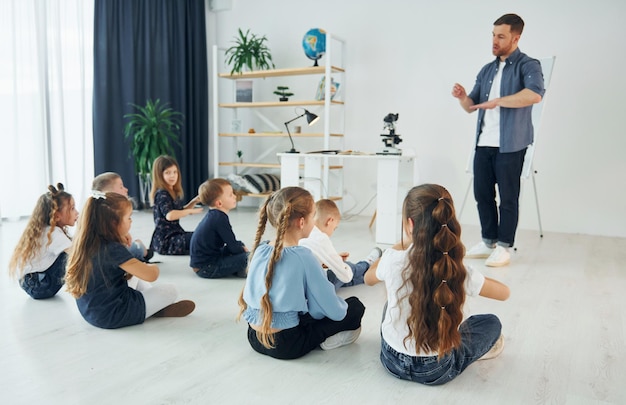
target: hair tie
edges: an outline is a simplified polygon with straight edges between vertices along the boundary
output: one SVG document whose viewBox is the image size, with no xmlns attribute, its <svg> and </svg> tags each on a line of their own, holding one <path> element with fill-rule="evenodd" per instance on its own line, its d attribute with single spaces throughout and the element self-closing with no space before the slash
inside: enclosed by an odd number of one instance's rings
<svg viewBox="0 0 626 405">
<path fill-rule="evenodd" d="M 440 197 L 439 196 L 438 201 L 440 201 L 444 199 L 444 197 Z"/>
<path fill-rule="evenodd" d="M 443 283 L 447 283 L 447 281 L 448 280 L 444 279 L 440 282 Z"/>
<path fill-rule="evenodd" d="M 95 199 L 106 199 L 106 193 L 102 192 L 98 190 L 92 190 L 92 198 Z"/>
<path fill-rule="evenodd" d="M 447 227 L 449 225 L 445 224 L 443 224 L 441 225 L 442 229 L 443 227 Z"/>
<path fill-rule="evenodd" d="M 441 306 L 441 310 L 444 311 L 445 310 L 445 306 Z"/>
<path fill-rule="evenodd" d="M 448 255 L 448 251 L 446 251 L 441 253 L 445 254 L 443 255 Z"/>
</svg>

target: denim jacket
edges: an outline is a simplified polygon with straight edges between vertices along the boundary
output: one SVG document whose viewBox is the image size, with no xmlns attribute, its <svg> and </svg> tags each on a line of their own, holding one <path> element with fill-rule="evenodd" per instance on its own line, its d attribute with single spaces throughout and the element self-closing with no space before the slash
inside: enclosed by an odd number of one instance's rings
<svg viewBox="0 0 626 405">
<path fill-rule="evenodd" d="M 542 69 L 539 61 L 530 57 L 523 53 L 518 48 L 508 57 L 502 74 L 501 85 L 501 97 L 512 95 L 526 88 L 542 96 L 545 92 Z M 534 131 L 532 121 L 532 105 L 521 108 L 500 108 L 500 152 L 507 153 L 520 151 L 534 142 Z M 477 76 L 474 87 L 468 96 L 477 104 L 488 101 L 493 81 L 499 67 L 499 56 L 493 61 L 484 66 Z M 479 108 L 476 133 L 476 144 L 481 133 L 485 110 Z"/>
</svg>

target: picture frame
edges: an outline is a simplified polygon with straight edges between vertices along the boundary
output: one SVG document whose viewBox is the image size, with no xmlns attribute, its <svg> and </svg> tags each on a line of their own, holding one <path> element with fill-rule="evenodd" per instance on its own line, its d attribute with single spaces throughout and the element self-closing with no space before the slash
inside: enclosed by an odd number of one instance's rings
<svg viewBox="0 0 626 405">
<path fill-rule="evenodd" d="M 253 80 L 236 80 L 235 87 L 235 102 L 253 102 Z"/>
</svg>

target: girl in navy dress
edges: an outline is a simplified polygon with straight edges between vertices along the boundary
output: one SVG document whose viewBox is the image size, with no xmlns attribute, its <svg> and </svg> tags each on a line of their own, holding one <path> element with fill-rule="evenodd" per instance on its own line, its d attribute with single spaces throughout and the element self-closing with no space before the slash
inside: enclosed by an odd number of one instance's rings
<svg viewBox="0 0 626 405">
<path fill-rule="evenodd" d="M 50 185 L 47 192 L 40 196 L 27 225 L 15 249 L 9 264 L 9 270 L 12 275 L 19 274 L 20 285 L 24 291 L 34 299 L 43 299 L 55 296 L 62 286 L 65 269 L 66 257 L 72 243 L 67 227 L 74 226 L 78 217 L 73 197 L 64 190 L 64 185 L 58 182 L 57 187 Z"/>
<path fill-rule="evenodd" d="M 87 200 L 77 228 L 73 248 L 68 258 L 66 276 L 66 288 L 76 299 L 79 311 L 86 321 L 93 325 L 101 328 L 112 329 L 143 323 L 145 319 L 151 316 L 160 317 L 179 317 L 186 316 L 194 310 L 196 304 L 187 300 L 176 302 L 177 292 L 173 285 L 152 285 L 148 282 L 156 280 L 160 271 L 156 264 L 145 263 L 133 257 L 125 245 L 125 238 L 131 226 L 132 204 L 128 198 L 114 192 L 102 193 L 94 191 L 94 195 Z M 128 286 L 127 280 L 133 276 L 149 283 L 139 283 L 137 290 Z"/>
<path fill-rule="evenodd" d="M 183 201 L 183 192 L 179 165 L 173 157 L 163 155 L 154 160 L 152 172 L 152 188 L 150 197 L 153 204 L 153 209 L 155 228 L 151 242 L 151 248 L 156 252 L 163 255 L 189 255 L 192 232 L 186 232 L 179 223 L 179 219 L 194 214 L 202 213 L 202 208 L 193 208 L 199 201 L 199 196 L 195 197 L 184 206 Z"/>
</svg>

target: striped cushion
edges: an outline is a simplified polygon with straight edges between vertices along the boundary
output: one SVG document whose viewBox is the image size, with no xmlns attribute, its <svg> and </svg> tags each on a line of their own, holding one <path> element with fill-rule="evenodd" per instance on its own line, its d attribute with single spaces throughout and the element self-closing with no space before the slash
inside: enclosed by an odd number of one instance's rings
<svg viewBox="0 0 626 405">
<path fill-rule="evenodd" d="M 243 175 L 246 184 L 244 188 L 251 193 L 258 194 L 271 192 L 276 191 L 280 189 L 280 180 L 278 176 L 271 174 L 254 174 L 250 175 Z"/>
</svg>

